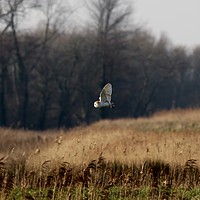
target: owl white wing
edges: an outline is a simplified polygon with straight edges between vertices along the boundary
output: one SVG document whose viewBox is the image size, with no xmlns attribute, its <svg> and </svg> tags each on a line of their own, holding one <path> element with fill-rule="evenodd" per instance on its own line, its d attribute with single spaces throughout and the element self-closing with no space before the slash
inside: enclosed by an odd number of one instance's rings
<svg viewBox="0 0 200 200">
<path fill-rule="evenodd" d="M 100 94 L 99 100 L 103 102 L 107 102 L 106 101 L 110 103 L 111 101 L 112 89 L 112 85 L 109 83 L 107 83 L 103 88 Z"/>
</svg>

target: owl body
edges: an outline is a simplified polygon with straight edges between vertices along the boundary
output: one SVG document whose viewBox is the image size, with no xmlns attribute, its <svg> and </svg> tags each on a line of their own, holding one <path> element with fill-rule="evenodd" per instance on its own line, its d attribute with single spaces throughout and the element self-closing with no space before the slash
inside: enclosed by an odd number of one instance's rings
<svg viewBox="0 0 200 200">
<path fill-rule="evenodd" d="M 114 103 L 112 102 L 107 102 L 95 101 L 94 104 L 95 109 L 96 108 L 109 107 L 114 107 Z"/>
<path fill-rule="evenodd" d="M 100 93 L 100 95 L 99 100 L 94 102 L 94 106 L 95 108 L 110 107 L 110 108 L 114 107 L 114 103 L 112 102 L 111 101 L 112 89 L 112 85 L 109 83 L 105 85 Z"/>
</svg>

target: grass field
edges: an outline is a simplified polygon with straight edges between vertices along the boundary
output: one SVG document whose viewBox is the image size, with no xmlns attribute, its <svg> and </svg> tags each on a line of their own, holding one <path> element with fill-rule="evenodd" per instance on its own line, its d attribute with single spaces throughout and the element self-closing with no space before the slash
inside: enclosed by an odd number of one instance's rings
<svg viewBox="0 0 200 200">
<path fill-rule="evenodd" d="M 100 121 L 89 126 L 75 128 L 70 130 L 52 130 L 41 132 L 7 129 L 0 129 L 0 199 L 100 199 L 200 199 L 200 165 L 199 161 L 200 155 L 199 147 L 200 141 L 200 109 L 188 109 L 186 110 L 162 111 L 148 118 L 130 119 L 108 120 Z"/>
</svg>

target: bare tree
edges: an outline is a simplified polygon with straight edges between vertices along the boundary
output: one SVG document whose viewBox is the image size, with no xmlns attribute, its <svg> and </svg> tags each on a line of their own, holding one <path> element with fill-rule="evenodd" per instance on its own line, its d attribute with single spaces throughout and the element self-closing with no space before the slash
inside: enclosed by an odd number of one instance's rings
<svg viewBox="0 0 200 200">
<path fill-rule="evenodd" d="M 60 46 L 58 46 L 59 42 L 63 36 L 65 31 L 66 24 L 69 20 L 72 13 L 72 11 L 68 5 L 63 5 L 63 1 L 50 0 L 46 0 L 40 10 L 43 16 L 42 24 L 43 25 L 39 32 L 42 37 L 42 44 L 40 50 L 39 58 L 41 59 L 41 63 L 36 67 L 36 69 L 40 78 L 40 83 L 38 87 L 40 92 L 40 96 L 39 113 L 40 113 L 38 119 L 39 129 L 44 129 L 47 119 L 47 115 L 51 110 L 51 105 L 53 101 L 54 103 L 53 96 L 55 99 L 55 94 L 59 95 L 51 90 L 57 86 L 53 87 L 57 82 L 58 78 L 58 74 L 57 74 L 55 69 L 61 65 L 62 61 L 60 57 Z M 54 112 L 54 117 L 56 116 L 56 112 Z M 56 90 L 60 89 L 58 86 Z"/>
<path fill-rule="evenodd" d="M 59 27 L 64 27 L 65 17 L 70 15 L 68 10 L 64 15 L 65 8 L 62 4 L 62 1 L 57 1 L 53 0 L 44 2 L 40 2 L 36 0 L 4 0 L 0 2 L 0 8 L 2 8 L 0 14 L 0 22 L 4 23 L 4 27 L 0 34 L 1 37 L 7 31 L 11 32 L 12 38 L 13 50 L 13 58 L 12 67 L 14 67 L 14 80 L 16 91 L 16 99 L 18 110 L 18 125 L 25 127 L 27 126 L 27 122 L 29 109 L 28 106 L 30 101 L 29 96 L 30 91 L 29 86 L 31 74 L 35 69 L 41 66 L 40 63 L 44 57 L 48 56 L 48 45 L 56 39 L 61 33 L 61 28 Z M 36 9 L 44 14 L 43 23 L 44 21 L 44 30 L 40 30 L 42 34 L 38 37 L 30 36 L 26 33 L 22 33 L 18 27 L 18 26 L 22 20 L 31 9 Z M 6 108 L 5 107 L 3 101 L 3 91 L 2 94 L 1 100 L 2 104 L 2 109 Z M 4 84 L 4 80 L 2 77 L 1 82 L 3 88 Z M 44 86 L 44 94 L 48 91 Z M 2 68 L 2 73 L 5 73 L 5 68 Z M 42 99 L 46 99 L 45 102 L 49 101 L 48 97 Z M 46 109 L 41 113 L 46 113 Z M 42 72 L 41 77 L 45 74 Z M 42 120 L 46 117 L 41 117 Z M 29 43 L 28 47 L 25 45 Z M 46 103 L 42 104 L 46 106 Z M 48 95 L 42 95 L 45 96 L 50 96 Z M 48 84 L 43 84 L 46 86 Z"/>
<path fill-rule="evenodd" d="M 9 67 L 13 61 L 13 56 L 12 58 L 13 50 L 13 46 L 11 42 L 10 44 L 11 36 L 10 34 L 3 34 L 5 35 L 1 35 L 0 40 L 0 82 L 0 123 L 2 126 L 6 126 L 7 124 L 7 108 L 9 103 L 9 99 L 7 99 L 7 91 L 12 91 L 11 88 L 10 88 L 7 86 L 12 84 L 11 83 L 9 75 L 9 71 L 10 71 Z"/>
<path fill-rule="evenodd" d="M 89 7 L 91 14 L 92 18 L 94 21 L 94 27 L 96 31 L 97 43 L 97 50 L 96 48 L 99 71 L 102 75 L 102 78 L 100 83 L 100 87 L 103 87 L 104 84 L 108 82 L 113 82 L 114 78 L 114 73 L 116 69 L 116 58 L 120 58 L 120 53 L 124 48 L 126 44 L 127 32 L 126 26 L 128 21 L 128 19 L 131 13 L 130 5 L 125 3 L 121 0 L 97 0 L 92 2 Z M 104 118 L 108 117 L 108 112 L 105 112 L 102 108 L 102 113 L 101 117 Z"/>
<path fill-rule="evenodd" d="M 10 26 L 12 34 L 13 40 L 13 46 L 15 50 L 15 55 L 16 63 L 15 67 L 17 68 L 18 73 L 16 78 L 17 82 L 16 85 L 19 103 L 18 109 L 18 113 L 19 125 L 23 127 L 26 127 L 27 112 L 29 98 L 28 89 L 28 75 L 27 68 L 25 62 L 24 56 L 20 47 L 19 34 L 17 28 L 17 23 L 20 16 L 21 15 L 23 15 L 26 9 L 33 8 L 38 5 L 32 3 L 35 1 L 13 0 L 15 1 L 8 0 L 6 1 L 6 5 L 8 8 L 8 17 L 5 19 Z"/>
</svg>

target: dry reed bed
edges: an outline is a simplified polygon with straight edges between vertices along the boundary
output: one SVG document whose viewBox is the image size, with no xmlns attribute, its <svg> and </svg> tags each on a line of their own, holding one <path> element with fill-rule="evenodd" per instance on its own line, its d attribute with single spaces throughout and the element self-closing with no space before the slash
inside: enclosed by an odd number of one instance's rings
<svg viewBox="0 0 200 200">
<path fill-rule="evenodd" d="M 76 128 L 66 131 L 62 130 L 58 131 L 50 131 L 40 132 L 5 129 L 0 129 L 0 155 L 4 156 L 12 153 L 13 156 L 18 155 L 27 154 L 34 165 L 39 164 L 47 160 L 59 160 L 63 162 L 67 162 L 78 165 L 89 162 L 90 160 L 95 159 L 102 153 L 105 158 L 111 161 L 118 160 L 122 162 L 129 163 L 135 162 L 139 163 L 143 163 L 146 159 L 161 160 L 167 163 L 180 164 L 184 165 L 188 159 L 198 159 L 200 156 L 199 146 L 200 138 L 200 110 L 187 109 L 189 110 L 177 110 L 169 112 L 165 112 L 163 111 L 149 118 L 140 118 L 136 120 L 130 119 L 106 120 L 95 123 L 89 126 Z"/>
<path fill-rule="evenodd" d="M 107 162 L 101 154 L 98 159 L 94 160 L 83 166 L 75 167 L 66 162 L 58 162 L 53 168 L 49 160 L 42 163 L 39 169 L 35 168 L 29 169 L 27 166 L 26 160 L 22 159 L 16 163 L 7 164 L 4 158 L 0 159 L 0 199 L 55 199 L 59 200 L 66 199 L 72 199 L 76 200 L 89 199 L 93 200 L 102 199 L 157 199 L 190 199 L 194 197 L 195 199 L 200 197 L 199 192 L 200 171 L 196 164 L 196 160 L 191 159 L 186 162 L 184 166 L 171 166 L 163 162 L 146 160 L 142 165 L 135 164 L 133 163 L 128 165 L 119 161 L 111 162 Z"/>
<path fill-rule="evenodd" d="M 19 129 L 4 128 L 0 128 L 0 155 L 3 156 L 9 156 L 13 155 L 13 156 L 25 154 L 29 155 L 32 154 L 38 149 L 48 148 L 50 144 L 54 141 L 54 139 L 56 136 L 56 132 L 52 131 L 49 131 L 45 133 L 41 132 L 29 131 L 27 131 Z"/>
<path fill-rule="evenodd" d="M 106 120 L 98 122 L 86 127 L 81 127 L 66 131 L 62 130 L 58 131 L 51 131 L 39 132 L 5 129 L 0 129 L 0 195 L 1 199 L 11 198 L 17 194 L 24 199 L 63 199 L 109 199 L 131 198 L 146 199 L 146 195 L 150 199 L 169 199 L 186 198 L 188 191 L 192 190 L 199 199 L 198 193 L 199 181 L 200 173 L 198 160 L 199 156 L 200 121 L 200 110 L 180 110 L 169 112 L 161 112 L 149 118 L 110 120 Z M 37 188 L 38 192 L 33 189 Z M 34 192 L 31 193 L 32 188 Z"/>
<path fill-rule="evenodd" d="M 64 161 L 68 161 L 72 163 L 80 164 L 84 162 L 88 162 L 93 159 L 97 158 L 101 152 L 105 158 L 110 161 L 119 160 L 126 163 L 133 163 L 131 162 L 143 163 L 146 159 L 161 160 L 167 163 L 174 164 L 180 164 L 184 165 L 188 159 L 198 159 L 200 156 L 199 146 L 200 138 L 200 118 L 200 110 L 191 110 L 180 110 L 169 112 L 161 112 L 149 118 L 141 118 L 136 120 L 130 119 L 106 120 L 95 123 L 88 127 L 76 128 L 65 134 L 64 133 L 60 135 L 60 144 L 55 144 L 51 148 L 40 154 L 40 156 L 48 157 L 49 154 L 52 159 L 60 158 Z"/>
</svg>

